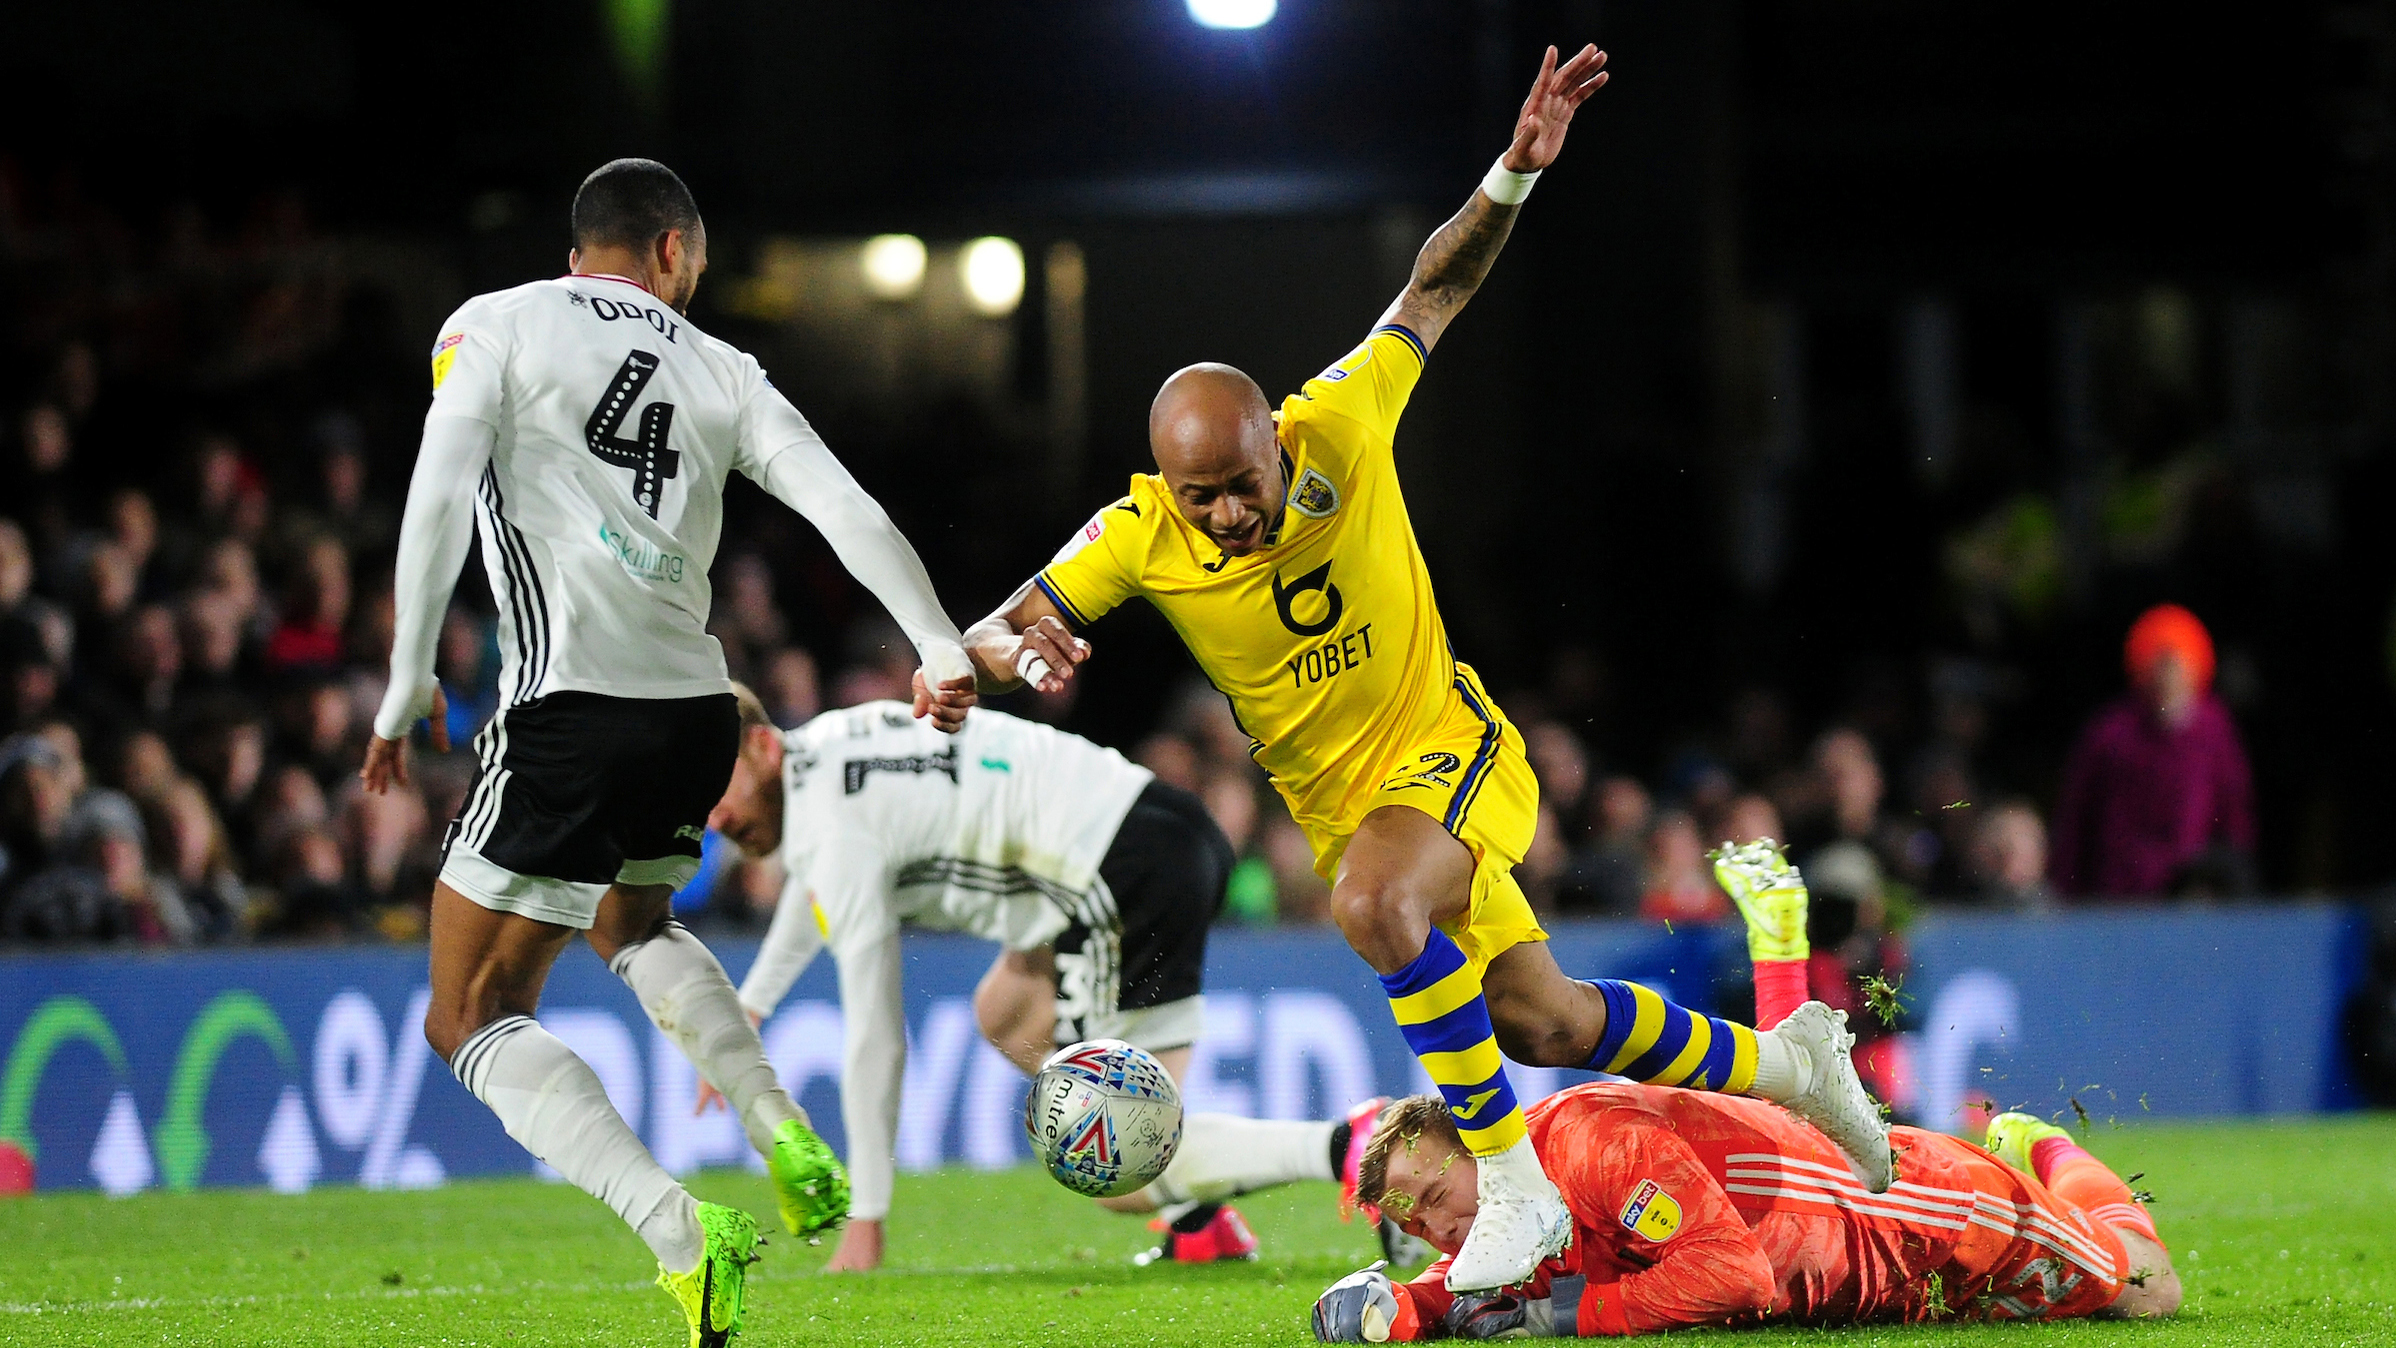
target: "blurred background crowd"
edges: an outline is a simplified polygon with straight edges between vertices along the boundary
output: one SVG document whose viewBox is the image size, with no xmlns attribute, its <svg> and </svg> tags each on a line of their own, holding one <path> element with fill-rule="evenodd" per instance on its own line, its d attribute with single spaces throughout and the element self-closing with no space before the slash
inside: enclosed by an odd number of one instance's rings
<svg viewBox="0 0 2396 1348">
<path fill-rule="evenodd" d="M 683 170 L 709 216 L 714 266 L 692 318 L 758 355 L 916 541 L 959 620 L 979 617 L 1145 462 L 1139 417 L 1162 374 L 1195 358 L 1229 359 L 1285 390 L 1356 340 L 1492 151 L 1541 43 L 1597 38 L 1616 73 L 1418 393 L 1398 450 L 1451 629 L 1521 729 L 1544 790 L 1540 831 L 1520 876 L 1542 913 L 1702 925 L 1730 917 L 1704 853 L 1763 835 L 1788 841 L 1817 893 L 1817 942 L 1875 968 L 1924 904 L 2036 912 L 2073 904 L 2343 891 L 2385 879 L 2377 751 L 2391 724 L 2391 557 L 2374 543 L 2387 478 L 2396 137 L 2353 139 L 2324 102 L 2265 95 L 2314 80 L 2309 18 L 2257 27 L 2246 113 L 2187 89 L 2189 26 L 2053 13 L 2083 38 L 2025 94 L 1991 72 L 2008 19 L 1923 18 L 1910 27 L 1809 5 L 1298 4 L 1257 35 L 1196 35 L 1179 8 L 1066 5 L 1036 16 L 927 5 L 958 39 L 923 53 L 914 20 L 862 12 L 828 33 L 770 6 L 635 6 L 533 5 L 464 47 L 295 6 L 236 4 L 199 31 L 159 6 L 60 11 L 1 65 L 15 128 L 0 145 L 0 940 L 180 944 L 286 939 L 414 939 L 471 754 L 421 755 L 408 788 L 370 798 L 354 782 L 389 647 L 391 557 L 440 317 L 470 294 L 561 271 L 571 185 L 606 156 L 652 152 Z M 1098 658 L 1070 697 L 998 702 L 1113 745 L 1205 799 L 1240 851 L 1226 921 L 1320 923 L 1327 893 L 1227 712 L 1151 614 L 1102 622 Z M 904 689 L 912 656 L 811 531 L 751 490 L 730 499 L 713 623 L 732 666 L 783 723 Z M 460 745 L 497 706 L 492 604 L 472 560 L 439 650 Z M 780 882 L 714 844 L 685 916 L 754 926 Z M 2204 189 L 2225 159 L 2247 176 L 2234 199 Z M 894 79 L 935 90 L 883 118 Z"/>
<path fill-rule="evenodd" d="M 407 788 L 373 797 L 354 781 L 389 652 L 391 563 L 420 393 L 408 337 L 291 196 L 261 197 L 230 227 L 178 212 L 152 237 L 92 202 L 54 197 L 32 210 L 22 183 L 0 177 L 0 236 L 17 271 L 50 278 L 16 332 L 31 358 L 13 394 L 0 510 L 0 641 L 10 730 L 0 750 L 0 931 L 13 940 L 184 944 L 292 937 L 417 937 L 443 828 L 470 781 L 469 754 L 423 755 Z M 2211 691 L 2217 656 L 2199 619 L 2168 604 L 2143 616 L 2124 647 L 2125 693 L 2096 714 L 2059 775 L 2018 780 L 1990 760 L 1994 691 L 1971 661 L 1930 661 L 1920 687 L 1867 682 L 1834 717 L 1808 722 L 1769 680 L 1741 680 L 1716 721 L 1690 728 L 1651 764 L 1610 760 L 1588 730 L 1603 714 L 1603 655 L 1580 641 L 1557 648 L 1505 695 L 1542 784 L 1542 823 L 1520 879 L 1544 913 L 1703 924 L 1733 916 L 1706 863 L 1709 846 L 1770 836 L 1790 843 L 1821 894 L 1848 903 L 1869 933 L 1926 900 L 2035 911 L 2078 899 L 2243 894 L 2255 886 L 2253 784 L 2233 719 Z M 803 546 L 769 559 L 734 530 L 715 571 L 715 628 L 730 664 L 786 726 L 870 698 L 904 698 L 913 655 L 891 627 Z M 1324 922 L 1327 892 L 1220 696 L 1188 675 L 1119 747 L 1163 778 L 1201 794 L 1244 858 L 1225 901 L 1232 921 Z M 497 708 L 497 652 L 490 598 L 471 563 L 439 646 L 451 741 L 463 747 Z M 692 917 L 755 922 L 779 892 L 771 863 L 744 864 L 712 845 L 710 866 L 683 904 Z M 794 613 L 780 601 L 778 573 L 797 570 L 835 593 Z M 1070 726 L 1077 699 L 1023 695 L 1000 704 Z M 191 416 L 183 395 L 196 386 L 213 410 Z M 744 521 L 774 508 L 744 497 Z"/>
</svg>

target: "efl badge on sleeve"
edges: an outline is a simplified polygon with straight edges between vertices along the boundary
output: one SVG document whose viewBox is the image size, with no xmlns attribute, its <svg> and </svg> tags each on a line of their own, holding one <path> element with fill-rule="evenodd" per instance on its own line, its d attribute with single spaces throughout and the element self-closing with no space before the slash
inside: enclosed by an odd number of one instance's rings
<svg viewBox="0 0 2396 1348">
<path fill-rule="evenodd" d="M 1620 1214 L 1619 1220 L 1626 1229 L 1652 1242 L 1662 1243 L 1672 1238 L 1681 1227 L 1682 1215 L 1679 1205 L 1652 1180 L 1642 1179 Z"/>
<path fill-rule="evenodd" d="M 1357 348 L 1341 360 L 1317 376 L 1320 381 L 1328 383 L 1341 381 L 1370 363 L 1372 356 L 1371 347 L 1367 344 Z"/>
<path fill-rule="evenodd" d="M 1289 506 L 1305 516 L 1318 519 L 1325 518 L 1337 511 L 1340 505 L 1340 499 L 1335 485 L 1314 467 L 1307 467 L 1300 475 L 1289 497 Z"/>
<path fill-rule="evenodd" d="M 1099 539 L 1106 530 L 1104 511 L 1090 518 L 1084 526 L 1068 539 L 1051 560 L 1051 564 L 1065 562 Z"/>
<path fill-rule="evenodd" d="M 457 349 L 463 342 L 463 333 L 452 333 L 442 337 L 432 352 L 431 362 L 433 385 L 436 391 L 441 387 L 454 362 Z"/>
</svg>

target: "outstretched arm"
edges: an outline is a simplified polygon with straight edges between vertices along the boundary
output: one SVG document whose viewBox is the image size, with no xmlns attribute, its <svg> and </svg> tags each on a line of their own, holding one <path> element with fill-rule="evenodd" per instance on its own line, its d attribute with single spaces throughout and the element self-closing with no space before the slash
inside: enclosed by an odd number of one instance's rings
<svg viewBox="0 0 2396 1348">
<path fill-rule="evenodd" d="M 806 421 L 779 393 L 766 384 L 746 411 L 743 433 L 744 458 L 736 465 L 773 496 L 808 519 L 824 535 L 848 571 L 876 596 L 916 647 L 921 663 L 914 680 L 914 715 L 930 716 L 940 731 L 955 733 L 976 701 L 970 666 L 964 657 L 954 625 L 942 609 L 919 557 L 879 504 L 861 488 Z"/>
<path fill-rule="evenodd" d="M 1407 287 L 1382 316 L 1381 323 L 1405 326 L 1429 349 L 1482 283 L 1506 240 L 1532 178 L 1555 161 L 1577 106 L 1606 83 L 1605 53 L 1590 45 L 1559 67 L 1557 49 L 1550 47 L 1515 126 L 1513 141 L 1489 175 L 1460 211 L 1431 236 L 1419 253 Z"/>
<path fill-rule="evenodd" d="M 1090 644 L 1072 633 L 1064 614 L 1034 580 L 1027 583 L 999 609 L 964 633 L 964 643 L 983 690 L 1004 692 L 1027 682 L 1043 693 L 1061 691 L 1079 663 L 1091 654 Z"/>
</svg>

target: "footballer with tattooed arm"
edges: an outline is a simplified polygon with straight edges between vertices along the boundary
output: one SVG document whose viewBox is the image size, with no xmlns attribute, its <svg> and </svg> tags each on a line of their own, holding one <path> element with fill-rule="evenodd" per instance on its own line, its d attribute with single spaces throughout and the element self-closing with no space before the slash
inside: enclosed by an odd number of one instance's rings
<svg viewBox="0 0 2396 1348">
<path fill-rule="evenodd" d="M 1550 47 L 1500 158 L 1455 215 L 1425 241 L 1408 282 L 1360 344 L 1275 407 L 1247 375 L 1223 363 L 1192 364 L 1169 377 L 1152 402 L 1148 430 L 1157 473 L 1134 475 L 1125 496 L 1097 512 L 1046 567 L 965 637 L 984 689 L 1062 689 L 1092 648 L 1079 632 L 1128 600 L 1145 599 L 1171 622 L 1214 687 L 1221 690 L 1309 844 L 1343 937 L 1378 976 L 1396 1022 L 1478 1161 L 1480 1221 L 1447 1275 L 1456 1290 L 1492 1289 L 1520 1281 L 1571 1239 L 1571 1216 L 1533 1151 L 1500 1051 L 1527 1065 L 1587 1067 L 1661 1085 L 1760 1096 L 1804 1113 L 1845 1148 L 1875 1190 L 1890 1178 L 1885 1126 L 1852 1069 L 1850 1035 L 1829 1007 L 1809 1003 L 1770 1033 L 1699 1014 L 1628 981 L 1575 979 L 1561 969 L 1512 871 L 1530 848 L 1540 809 L 1523 738 L 1449 641 L 1401 486 L 1395 441 L 1401 418 L 1431 354 L 1493 267 L 1535 178 L 1557 160 L 1576 110 L 1606 82 L 1605 54 L 1590 46 L 1564 60 Z"/>
</svg>

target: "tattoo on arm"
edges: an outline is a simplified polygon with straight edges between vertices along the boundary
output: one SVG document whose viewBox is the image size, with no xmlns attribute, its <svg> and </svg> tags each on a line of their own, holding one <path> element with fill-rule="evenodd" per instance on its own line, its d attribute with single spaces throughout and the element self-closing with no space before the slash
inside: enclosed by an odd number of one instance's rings
<svg viewBox="0 0 2396 1348">
<path fill-rule="evenodd" d="M 1382 320 L 1406 325 L 1428 348 L 1436 343 L 1441 332 L 1479 288 L 1507 240 L 1520 206 L 1496 204 L 1477 189 L 1462 209 L 1429 238 L 1418 255 L 1408 285 Z"/>
</svg>

